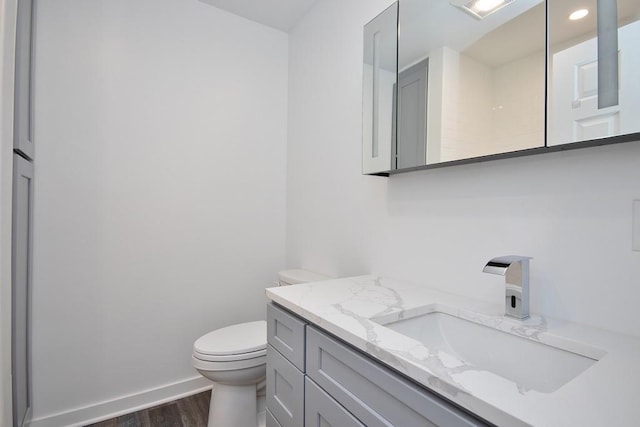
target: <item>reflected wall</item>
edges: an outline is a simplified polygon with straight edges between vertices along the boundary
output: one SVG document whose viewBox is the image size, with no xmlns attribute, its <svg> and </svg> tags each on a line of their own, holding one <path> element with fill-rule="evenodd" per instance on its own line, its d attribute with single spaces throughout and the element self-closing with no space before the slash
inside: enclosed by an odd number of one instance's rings
<svg viewBox="0 0 640 427">
<path fill-rule="evenodd" d="M 545 2 L 538 0 L 513 2 L 483 17 L 464 9 L 454 2 L 440 2 L 421 0 L 401 0 L 399 10 L 399 88 L 405 72 L 421 62 L 429 61 L 428 71 L 425 75 L 427 90 L 418 93 L 424 106 L 416 102 L 416 108 L 426 110 L 425 122 L 406 121 L 399 115 L 398 146 L 407 145 L 405 134 L 413 138 L 410 145 L 425 146 L 424 157 L 411 166 L 434 164 L 544 146 L 545 84 Z M 398 104 L 403 105 L 403 92 L 398 93 Z"/>
</svg>

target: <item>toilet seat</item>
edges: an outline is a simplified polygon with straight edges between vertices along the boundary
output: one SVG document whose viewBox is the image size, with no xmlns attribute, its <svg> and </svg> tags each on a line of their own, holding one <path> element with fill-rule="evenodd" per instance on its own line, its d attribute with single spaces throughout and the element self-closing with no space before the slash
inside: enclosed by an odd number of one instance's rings
<svg viewBox="0 0 640 427">
<path fill-rule="evenodd" d="M 262 358 L 266 355 L 266 346 L 267 342 L 266 331 L 266 321 L 262 320 L 260 321 L 248 322 L 229 326 L 211 332 L 199 338 L 194 344 L 193 353 L 193 357 L 202 361 L 217 362 L 229 362 Z"/>
<path fill-rule="evenodd" d="M 193 366 L 197 369 L 207 371 L 231 371 L 254 368 L 261 366 L 266 366 L 266 354 L 257 357 L 246 359 L 236 359 L 221 361 L 202 359 L 203 355 L 200 355 L 194 352 L 192 356 L 192 360 Z"/>
<path fill-rule="evenodd" d="M 244 360 L 248 360 L 263 357 L 266 355 L 266 345 L 265 348 L 257 351 L 238 354 L 227 355 L 205 354 L 199 352 L 194 349 L 193 353 L 193 357 L 203 361 L 220 362 L 230 362 Z"/>
</svg>

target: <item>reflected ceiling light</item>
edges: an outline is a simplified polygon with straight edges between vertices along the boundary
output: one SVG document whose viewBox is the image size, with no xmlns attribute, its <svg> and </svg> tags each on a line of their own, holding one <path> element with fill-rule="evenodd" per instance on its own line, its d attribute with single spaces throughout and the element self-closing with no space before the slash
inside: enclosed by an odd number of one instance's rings
<svg viewBox="0 0 640 427">
<path fill-rule="evenodd" d="M 463 10 L 478 19 L 482 19 L 495 12 L 515 0 L 450 0 L 450 4 L 451 4 Z"/>
<path fill-rule="evenodd" d="M 504 0 L 477 0 L 475 3 L 475 7 L 478 11 L 485 12 L 491 11 L 504 3 Z"/>
<path fill-rule="evenodd" d="M 577 20 L 581 19 L 585 17 L 590 13 L 587 9 L 578 9 L 573 12 L 569 15 L 569 19 L 574 21 Z"/>
</svg>

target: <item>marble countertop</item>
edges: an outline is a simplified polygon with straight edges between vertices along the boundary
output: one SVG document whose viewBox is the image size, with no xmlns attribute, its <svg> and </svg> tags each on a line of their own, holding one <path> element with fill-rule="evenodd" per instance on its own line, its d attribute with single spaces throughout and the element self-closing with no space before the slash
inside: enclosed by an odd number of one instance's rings
<svg viewBox="0 0 640 427">
<path fill-rule="evenodd" d="M 373 276 L 361 276 L 305 284 L 266 289 L 268 298 L 363 351 L 381 362 L 483 418 L 500 426 L 634 426 L 640 424 L 640 339 L 568 322 L 533 315 L 525 321 L 505 318 L 503 304 L 491 304 L 400 281 Z M 599 360 L 579 375 L 557 389 L 545 392 L 531 389 L 490 372 L 477 369 L 441 351 L 431 351 L 422 343 L 393 331 L 382 324 L 433 311 L 442 312 L 528 339 L 553 346 L 561 342 L 564 348 Z"/>
</svg>

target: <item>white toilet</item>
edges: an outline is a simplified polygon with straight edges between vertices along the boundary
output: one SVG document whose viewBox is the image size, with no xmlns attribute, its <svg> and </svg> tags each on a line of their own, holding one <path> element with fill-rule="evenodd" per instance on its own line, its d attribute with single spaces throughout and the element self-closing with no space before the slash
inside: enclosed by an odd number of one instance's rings
<svg viewBox="0 0 640 427">
<path fill-rule="evenodd" d="M 266 347 L 267 343 L 266 322 L 262 320 L 233 325 L 216 330 L 201 337 L 194 343 L 192 358 L 194 367 L 200 374 L 214 382 L 210 405 L 208 427 L 256 427 L 258 423 L 258 393 L 260 388 L 264 388 L 264 382 L 266 375 Z M 326 276 L 304 270 L 287 270 L 279 273 L 278 286 L 297 284 L 331 279 Z"/>
</svg>

